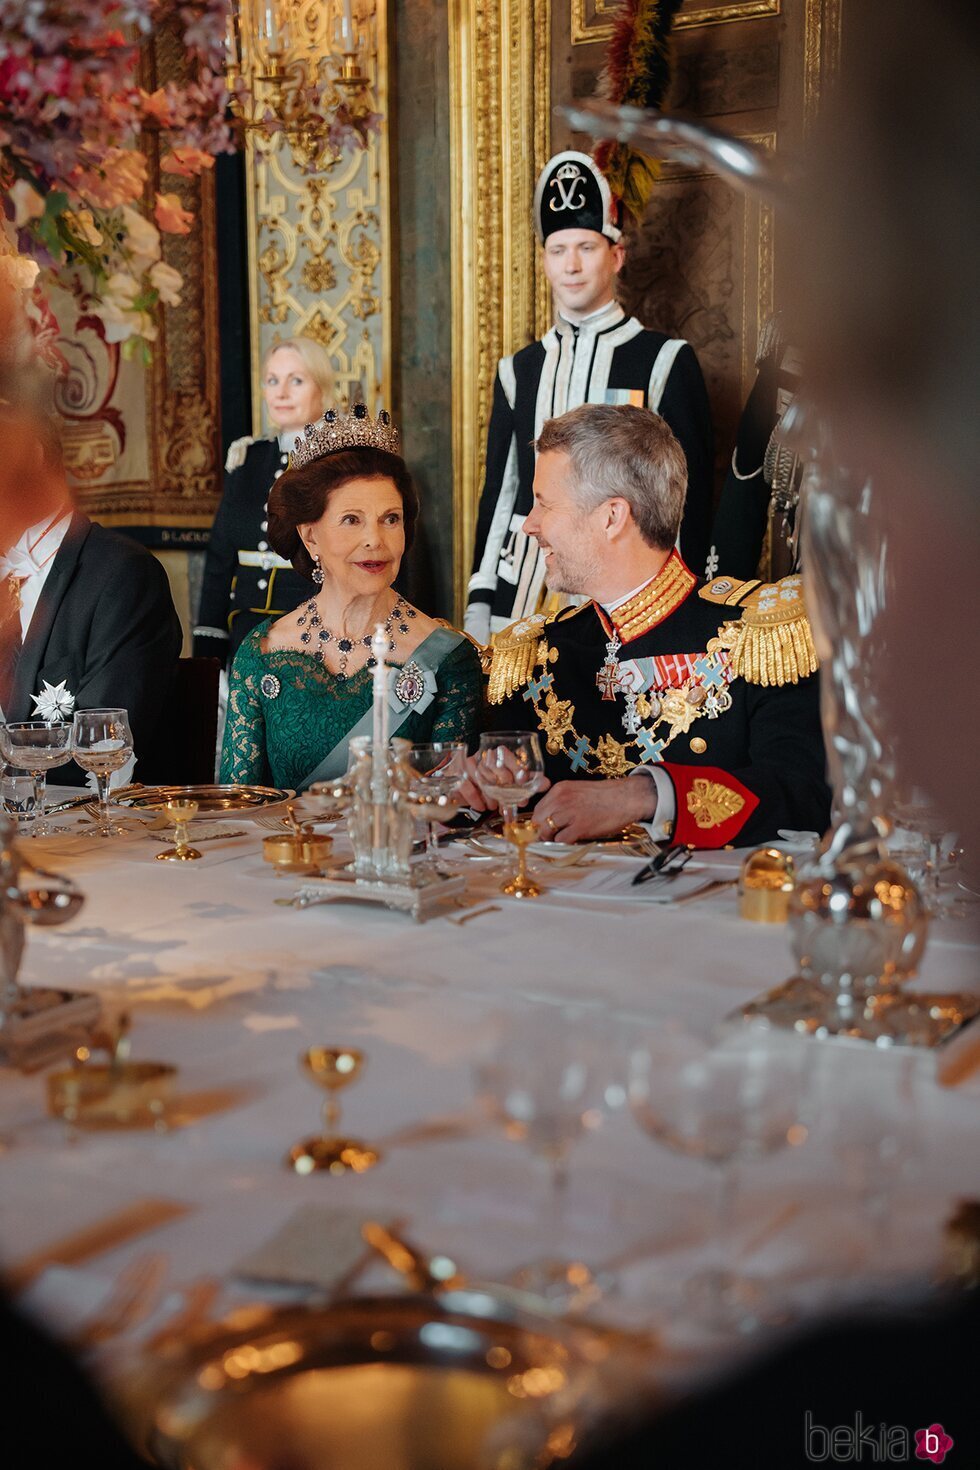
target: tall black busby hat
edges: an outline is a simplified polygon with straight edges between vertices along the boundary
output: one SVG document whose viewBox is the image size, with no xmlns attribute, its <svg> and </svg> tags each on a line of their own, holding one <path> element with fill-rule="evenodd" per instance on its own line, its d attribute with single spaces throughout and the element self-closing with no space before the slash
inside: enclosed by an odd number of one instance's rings
<svg viewBox="0 0 980 1470">
<path fill-rule="evenodd" d="M 540 241 L 544 243 L 550 235 L 560 230 L 579 229 L 595 231 L 615 243 L 621 239 L 621 213 L 619 201 L 613 198 L 608 182 L 591 157 L 581 152 L 566 150 L 552 157 L 541 172 L 536 185 L 533 208 L 535 228 Z"/>
</svg>

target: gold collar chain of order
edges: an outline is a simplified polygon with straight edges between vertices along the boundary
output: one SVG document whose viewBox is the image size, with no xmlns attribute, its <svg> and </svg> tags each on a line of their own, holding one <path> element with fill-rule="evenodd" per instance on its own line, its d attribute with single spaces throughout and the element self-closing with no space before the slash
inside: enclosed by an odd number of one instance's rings
<svg viewBox="0 0 980 1470">
<path fill-rule="evenodd" d="M 573 773 L 613 778 L 625 776 L 639 765 L 662 763 L 666 749 L 677 736 L 687 733 L 698 717 L 716 718 L 732 705 L 727 689 L 710 701 L 705 686 L 692 678 L 677 688 L 641 694 L 637 698 L 637 715 L 644 722 L 631 738 L 621 742 L 608 732 L 594 744 L 574 727 L 575 704 L 559 698 L 553 688 L 554 677 L 548 667 L 558 664 L 559 652 L 544 639 L 538 643 L 535 666 L 543 671 L 540 677 L 533 677 L 523 695 L 533 706 L 550 755 L 565 753 Z M 720 636 L 709 640 L 706 653 L 717 658 L 728 645 Z"/>
</svg>

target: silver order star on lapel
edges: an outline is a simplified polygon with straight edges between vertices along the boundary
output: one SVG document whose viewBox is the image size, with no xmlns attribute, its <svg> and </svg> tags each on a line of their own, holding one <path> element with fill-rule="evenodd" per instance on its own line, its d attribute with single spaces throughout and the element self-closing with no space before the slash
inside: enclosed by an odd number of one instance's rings
<svg viewBox="0 0 980 1470">
<path fill-rule="evenodd" d="M 72 714 L 75 706 L 75 696 L 67 689 L 65 679 L 56 686 L 52 686 L 48 681 L 44 680 L 40 692 L 31 696 L 35 707 L 33 714 L 42 720 L 59 721 Z"/>
</svg>

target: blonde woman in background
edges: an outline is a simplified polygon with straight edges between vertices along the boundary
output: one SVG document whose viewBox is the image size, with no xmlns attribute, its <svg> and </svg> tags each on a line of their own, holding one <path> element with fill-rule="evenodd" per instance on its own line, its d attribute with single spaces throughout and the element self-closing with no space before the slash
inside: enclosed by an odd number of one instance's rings
<svg viewBox="0 0 980 1470">
<path fill-rule="evenodd" d="M 335 404 L 333 367 L 326 349 L 311 338 L 299 336 L 273 345 L 265 355 L 262 368 L 262 392 L 273 433 L 270 438 L 237 440 L 229 447 L 224 492 L 211 531 L 193 646 L 195 656 L 218 657 L 229 667 L 240 643 L 258 623 L 287 614 L 312 595 L 312 585 L 271 549 L 268 538 L 268 497 L 273 485 L 284 471 L 297 434 Z"/>
</svg>

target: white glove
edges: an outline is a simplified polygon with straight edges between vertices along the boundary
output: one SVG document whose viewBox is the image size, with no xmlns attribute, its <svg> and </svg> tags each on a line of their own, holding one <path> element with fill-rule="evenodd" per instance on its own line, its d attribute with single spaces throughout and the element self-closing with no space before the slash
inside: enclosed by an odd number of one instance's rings
<svg viewBox="0 0 980 1470">
<path fill-rule="evenodd" d="M 490 604 L 483 602 L 474 602 L 467 605 L 464 620 L 464 631 L 477 642 L 484 646 L 490 643 L 491 634 L 490 630 L 491 614 Z"/>
<path fill-rule="evenodd" d="M 251 436 L 244 436 L 233 441 L 229 447 L 225 463 L 225 472 L 230 472 L 240 467 L 244 463 L 248 447 L 256 440 Z"/>
</svg>

